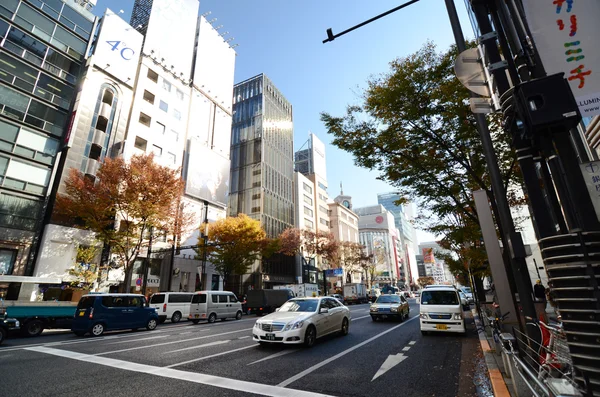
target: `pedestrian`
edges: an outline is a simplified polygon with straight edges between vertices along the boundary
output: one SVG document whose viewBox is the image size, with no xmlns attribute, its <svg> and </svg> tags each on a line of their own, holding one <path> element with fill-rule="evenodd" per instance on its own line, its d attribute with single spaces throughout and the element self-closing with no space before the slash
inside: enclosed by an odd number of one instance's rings
<svg viewBox="0 0 600 397">
<path fill-rule="evenodd" d="M 539 319 L 547 323 L 547 319 L 546 308 L 547 304 L 546 299 L 546 288 L 542 285 L 541 280 L 538 279 L 535 284 L 533 290 L 534 288 L 534 298 L 536 310 L 537 315 Z"/>
</svg>

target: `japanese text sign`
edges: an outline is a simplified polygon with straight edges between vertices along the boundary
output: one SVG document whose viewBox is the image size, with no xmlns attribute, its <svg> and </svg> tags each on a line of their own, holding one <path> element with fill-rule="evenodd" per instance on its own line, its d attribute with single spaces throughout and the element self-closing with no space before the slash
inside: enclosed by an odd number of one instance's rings
<svg viewBox="0 0 600 397">
<path fill-rule="evenodd" d="M 598 219 L 600 219 L 600 161 L 595 161 L 591 162 L 580 164 L 580 165 L 586 185 L 590 194 L 591 199 L 595 209 Z"/>
</svg>

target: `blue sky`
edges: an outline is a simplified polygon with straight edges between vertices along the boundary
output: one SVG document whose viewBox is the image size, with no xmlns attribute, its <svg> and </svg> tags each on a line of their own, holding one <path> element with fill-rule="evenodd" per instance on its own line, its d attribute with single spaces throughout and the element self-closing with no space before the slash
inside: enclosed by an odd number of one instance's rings
<svg viewBox="0 0 600 397">
<path fill-rule="evenodd" d="M 342 115 L 346 105 L 359 103 L 361 90 L 369 76 L 387 72 L 389 62 L 397 57 L 405 56 L 419 49 L 429 39 L 443 49 L 454 42 L 443 0 L 424 0 L 352 32 L 330 43 L 322 44 L 328 27 L 337 33 L 405 2 L 405 0 L 251 0 L 201 0 L 200 13 L 212 11 L 208 19 L 217 18 L 213 26 L 224 25 L 220 32 L 230 31 L 226 37 L 234 37 L 237 53 L 235 83 L 264 72 L 294 106 L 295 151 L 307 141 L 309 130 L 326 143 L 329 193 L 332 198 L 339 194 L 339 185 L 343 181 L 344 193 L 353 196 L 354 207 L 377 204 L 376 193 L 394 191 L 389 185 L 376 179 L 378 173 L 355 167 L 352 156 L 330 145 L 331 137 L 327 135 L 319 118 L 320 112 L 325 111 L 335 115 Z M 116 12 L 124 10 L 123 18 L 128 21 L 134 0 L 99 0 L 94 13 L 102 15 L 106 6 Z M 456 0 L 457 6 L 466 36 L 473 36 L 462 0 Z M 419 231 L 419 241 L 431 240 L 433 236 Z"/>
</svg>

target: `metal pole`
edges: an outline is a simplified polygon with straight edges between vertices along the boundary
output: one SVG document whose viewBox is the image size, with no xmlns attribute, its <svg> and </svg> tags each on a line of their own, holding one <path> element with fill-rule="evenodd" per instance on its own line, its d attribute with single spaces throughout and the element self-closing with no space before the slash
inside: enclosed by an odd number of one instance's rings
<svg viewBox="0 0 600 397">
<path fill-rule="evenodd" d="M 537 317 L 533 300 L 532 289 L 525 257 L 525 250 L 520 234 L 516 232 L 503 185 L 501 175 L 486 119 L 483 114 L 475 114 L 476 121 L 482 144 L 484 155 L 490 176 L 492 188 L 500 216 L 499 223 L 508 243 L 511 256 L 511 266 L 513 271 L 522 309 L 524 315 L 533 318 Z M 450 21 L 455 39 L 459 52 L 467 50 L 463 33 L 455 6 L 454 0 L 445 0 Z M 529 326 L 526 333 L 535 340 L 539 339 L 539 333 L 534 326 Z"/>
<path fill-rule="evenodd" d="M 206 270 L 207 254 L 206 247 L 208 243 L 208 236 L 207 232 L 208 226 L 208 213 L 209 205 L 208 201 L 204 201 L 204 219 L 203 224 L 204 222 L 205 229 L 202 233 L 203 243 L 204 241 L 204 247 L 202 255 L 202 270 L 201 279 L 202 289 L 206 290 L 206 285 L 207 281 Z"/>
</svg>

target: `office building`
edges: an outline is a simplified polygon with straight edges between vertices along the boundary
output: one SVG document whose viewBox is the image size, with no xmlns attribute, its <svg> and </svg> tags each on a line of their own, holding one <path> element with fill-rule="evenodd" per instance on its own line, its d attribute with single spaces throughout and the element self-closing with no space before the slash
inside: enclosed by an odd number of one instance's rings
<svg viewBox="0 0 600 397">
<path fill-rule="evenodd" d="M 330 222 L 330 230 L 335 240 L 341 242 L 346 242 L 359 243 L 359 217 L 352 209 L 352 197 L 343 194 L 343 189 L 340 194 L 332 202 L 328 203 Z M 350 270 L 341 265 L 341 275 L 333 275 L 337 286 L 339 287 L 344 283 L 366 283 L 366 276 L 361 269 L 354 265 Z M 331 274 L 328 279 L 332 279 Z"/>
<path fill-rule="evenodd" d="M 269 238 L 274 238 L 287 228 L 294 227 L 294 200 L 293 127 L 292 106 L 267 76 L 260 74 L 235 85 L 233 97 L 233 116 L 231 150 L 231 180 L 228 212 L 231 217 L 243 213 L 260 221 Z M 296 277 L 294 258 L 274 254 L 271 258 L 257 261 L 250 274 L 243 277 L 244 286 L 238 289 L 266 287 L 276 284 L 293 283 Z"/>
<path fill-rule="evenodd" d="M 77 1 L 40 0 L 34 1 L 3 0 L 0 5 L 0 132 L 0 242 L 0 296 L 7 299 L 26 298 L 31 291 L 21 287 L 21 283 L 31 283 L 35 281 L 60 282 L 58 278 L 34 280 L 36 255 L 40 245 L 41 231 L 47 217 L 46 210 L 51 203 L 53 182 L 61 168 L 64 141 L 68 141 L 73 114 L 73 104 L 97 19 L 89 10 L 95 1 Z"/>
</svg>

